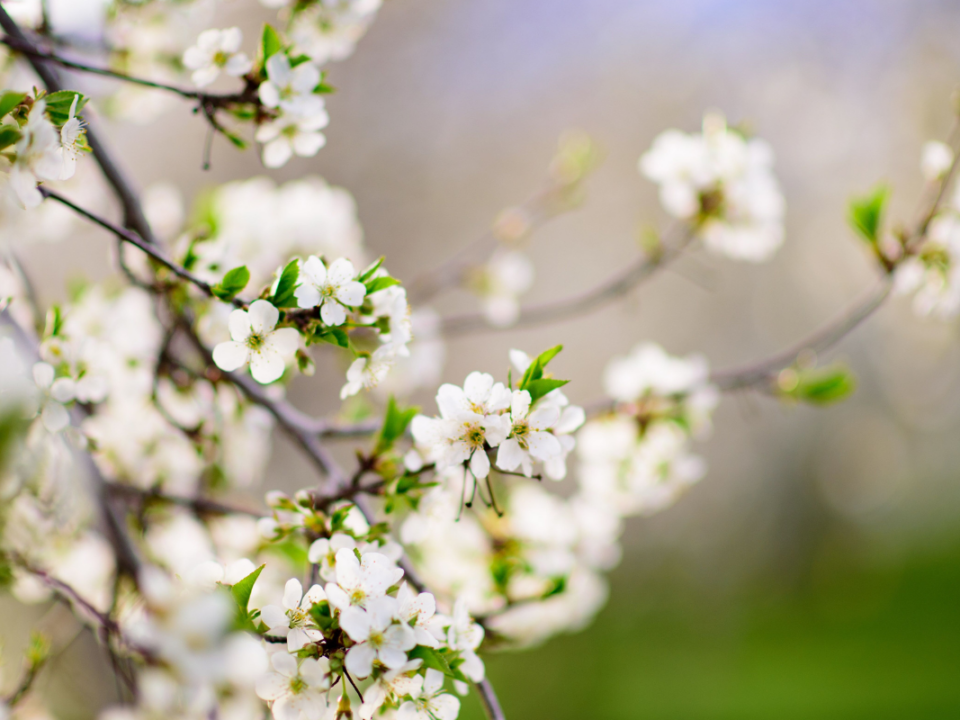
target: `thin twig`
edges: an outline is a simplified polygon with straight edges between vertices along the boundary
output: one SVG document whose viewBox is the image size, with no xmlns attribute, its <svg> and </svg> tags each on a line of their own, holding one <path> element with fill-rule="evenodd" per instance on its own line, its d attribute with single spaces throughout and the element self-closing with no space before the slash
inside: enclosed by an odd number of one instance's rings
<svg viewBox="0 0 960 720">
<path fill-rule="evenodd" d="M 689 230 L 684 228 L 681 238 L 677 241 L 666 245 L 655 254 L 641 257 L 633 263 L 624 271 L 610 278 L 589 291 L 576 296 L 522 308 L 517 321 L 508 326 L 492 326 L 483 313 L 474 312 L 442 318 L 441 331 L 446 337 L 474 333 L 504 331 L 534 325 L 541 325 L 587 314 L 626 294 L 661 268 L 680 257 L 693 238 Z"/>
<path fill-rule="evenodd" d="M 153 489 L 142 489 L 134 486 L 108 481 L 105 486 L 109 494 L 120 497 L 137 499 L 142 503 L 160 502 L 187 508 L 200 515 L 243 515 L 256 518 L 264 517 L 264 513 L 255 510 L 239 507 L 203 497 L 189 497 L 174 495 Z"/>
</svg>

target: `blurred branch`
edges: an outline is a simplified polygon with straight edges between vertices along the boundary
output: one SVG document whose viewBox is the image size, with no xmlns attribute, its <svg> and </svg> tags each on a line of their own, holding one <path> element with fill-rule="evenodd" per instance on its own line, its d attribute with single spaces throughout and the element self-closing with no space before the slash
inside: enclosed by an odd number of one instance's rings
<svg viewBox="0 0 960 720">
<path fill-rule="evenodd" d="M 722 390 L 729 391 L 765 385 L 775 381 L 780 371 L 797 363 L 800 356 L 808 352 L 822 353 L 837 344 L 873 314 L 883 303 L 890 294 L 892 284 L 889 276 L 885 276 L 876 288 L 870 291 L 866 296 L 836 318 L 789 348 L 761 361 L 730 370 L 714 372 L 710 380 Z"/>
<path fill-rule="evenodd" d="M 504 210 L 487 230 L 472 242 L 455 253 L 440 265 L 418 276 L 409 286 L 410 302 L 415 305 L 424 304 L 444 290 L 461 284 L 469 270 L 484 262 L 502 242 L 508 246 L 517 245 L 550 220 L 575 207 L 578 201 L 577 192 L 588 173 L 597 162 L 597 151 L 589 137 L 581 133 L 569 133 L 561 138 L 560 147 L 550 166 L 549 181 L 544 188 L 517 206 Z"/>
<path fill-rule="evenodd" d="M 642 256 L 621 272 L 588 291 L 579 295 L 558 300 L 525 307 L 521 309 L 518 320 L 510 326 L 495 326 L 490 324 L 483 313 L 475 312 L 441 318 L 441 333 L 447 336 L 454 336 L 475 333 L 505 331 L 528 326 L 551 323 L 587 314 L 625 295 L 660 269 L 679 258 L 693 239 L 693 235 L 688 228 L 684 227 L 682 236 L 676 242 L 665 244 L 652 254 Z"/>
<path fill-rule="evenodd" d="M 116 162 L 106 146 L 100 141 L 99 136 L 91 124 L 87 122 L 86 134 L 87 142 L 98 165 L 117 196 L 123 209 L 125 226 L 135 231 L 145 242 L 156 244 L 155 238 L 143 212 L 138 196 L 132 183 Z M 42 60 L 28 55 L 28 61 L 50 94 L 64 89 L 57 73 Z M 7 34 L 7 39 L 17 42 L 21 47 L 39 51 L 0 4 L 0 26 Z"/>
<path fill-rule="evenodd" d="M 110 495 L 137 500 L 143 505 L 155 502 L 169 504 L 187 508 L 200 515 L 243 515 L 258 518 L 263 517 L 264 513 L 219 502 L 211 499 L 200 497 L 189 497 L 173 495 L 154 489 L 142 489 L 137 487 L 116 482 L 106 482 L 105 486 L 107 491 Z"/>
</svg>

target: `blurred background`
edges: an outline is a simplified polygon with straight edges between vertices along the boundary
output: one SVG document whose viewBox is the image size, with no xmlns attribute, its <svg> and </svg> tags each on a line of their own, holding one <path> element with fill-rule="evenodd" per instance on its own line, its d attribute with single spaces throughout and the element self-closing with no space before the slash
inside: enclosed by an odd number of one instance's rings
<svg viewBox="0 0 960 720">
<path fill-rule="evenodd" d="M 601 397 L 601 372 L 610 357 L 649 339 L 676 355 L 703 351 L 716 369 L 740 364 L 779 351 L 837 313 L 874 282 L 874 267 L 845 222 L 847 200 L 883 179 L 893 186 L 892 216 L 909 222 L 921 189 L 919 159 L 922 142 L 946 136 L 960 68 L 960 4 L 934 0 L 674 0 L 670 3 L 629 0 L 483 0 L 389 0 L 352 58 L 332 67 L 328 146 L 313 160 L 295 160 L 273 176 L 279 181 L 316 173 L 354 193 L 371 256 L 386 254 L 393 275 L 411 279 L 484 233 L 498 212 L 538 190 L 561 132 L 575 127 L 593 136 L 606 159 L 587 183 L 586 204 L 538 231 L 529 247 L 538 275 L 527 302 L 558 298 L 592 287 L 636 257 L 641 228 L 666 225 L 654 188 L 636 173 L 636 160 L 663 128 L 697 129 L 704 110 L 718 109 L 772 143 L 787 204 L 787 241 L 771 263 L 753 267 L 694 253 L 618 303 L 584 317 L 535 329 L 464 336 L 450 341 L 444 379 L 458 383 L 474 368 L 505 375 L 508 348 L 533 352 L 563 342 L 555 373 L 573 379 L 568 395 L 584 404 Z M 509 718 L 780 718 L 943 718 L 960 716 L 960 343 L 956 324 L 915 319 L 907 301 L 894 299 L 832 354 L 851 363 L 861 383 L 851 401 L 825 410 L 785 406 L 749 393 L 724 398 L 711 438 L 697 447 L 710 463 L 707 477 L 674 507 L 654 517 L 628 522 L 623 562 L 611 576 L 611 600 L 592 627 L 529 652 L 485 658 Z M 206 186 L 266 172 L 253 152 L 239 153 L 217 138 L 211 172 L 200 172 L 205 130 L 186 105 L 176 105 L 147 127 L 116 126 L 121 157 L 142 185 L 172 181 L 188 198 Z M 32 246 L 24 257 L 47 301 L 63 297 L 66 279 L 105 276 L 110 242 L 94 236 L 75 242 Z M 87 717 L 103 693 L 77 659 L 93 651 L 81 643 L 56 665 L 66 698 L 60 717 Z M 311 482 L 310 470 L 277 440 L 270 484 L 293 490 Z M 292 391 L 303 409 L 319 413 L 335 409 L 337 388 L 300 378 Z M 247 29 L 249 45 L 266 13 L 236 1 L 220 16 Z M 13 647 L 26 637 L 27 625 L 0 619 L 0 636 Z M 469 295 L 444 297 L 443 312 L 475 307 Z M 472 697 L 461 718 L 481 717 Z"/>
</svg>

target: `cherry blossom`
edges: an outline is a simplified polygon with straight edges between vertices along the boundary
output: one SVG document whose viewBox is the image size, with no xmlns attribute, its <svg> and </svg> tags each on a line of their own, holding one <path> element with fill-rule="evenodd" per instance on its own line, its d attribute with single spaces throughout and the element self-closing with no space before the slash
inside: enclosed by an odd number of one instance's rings
<svg viewBox="0 0 960 720">
<path fill-rule="evenodd" d="M 346 321 L 347 307 L 359 306 L 363 301 L 366 290 L 363 284 L 356 280 L 357 274 L 351 262 L 344 258 L 337 259 L 327 268 L 317 256 L 310 256 L 303 264 L 301 271 L 301 283 L 295 292 L 299 306 L 303 308 L 320 307 L 320 316 L 324 323 L 330 326 L 340 326 Z"/>
<path fill-rule="evenodd" d="M 318 585 L 314 585 L 304 594 L 300 581 L 293 577 L 286 583 L 283 596 L 282 607 L 275 605 L 267 605 L 261 609 L 261 619 L 268 628 L 268 633 L 275 636 L 286 637 L 288 652 L 295 653 L 309 643 L 318 641 L 323 637 L 321 632 L 313 626 L 309 613 L 314 604 L 326 599 L 323 589 Z"/>
<path fill-rule="evenodd" d="M 195 85 L 202 88 L 214 82 L 222 71 L 233 77 L 240 77 L 251 71 L 253 64 L 245 54 L 239 52 L 242 41 L 242 33 L 239 28 L 233 27 L 224 30 L 210 29 L 200 34 L 195 45 L 186 50 L 183 56 L 183 63 L 186 68 L 193 71 L 191 77 Z"/>
<path fill-rule="evenodd" d="M 229 321 L 231 341 L 218 344 L 213 350 L 213 358 L 218 367 L 229 372 L 236 370 L 249 362 L 253 378 L 261 383 L 266 384 L 279 379 L 283 373 L 287 362 L 292 358 L 300 341 L 299 333 L 293 328 L 275 328 L 280 312 L 266 300 L 257 300 L 251 304 L 249 310 L 235 310 L 231 313 Z"/>
</svg>

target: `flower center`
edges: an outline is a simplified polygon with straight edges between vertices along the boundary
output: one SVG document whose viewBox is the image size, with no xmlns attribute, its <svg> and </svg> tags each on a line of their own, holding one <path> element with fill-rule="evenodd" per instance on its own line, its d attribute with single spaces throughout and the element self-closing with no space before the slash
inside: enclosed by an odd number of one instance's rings
<svg viewBox="0 0 960 720">
<path fill-rule="evenodd" d="M 213 58 L 213 63 L 218 66 L 224 66 L 228 62 L 229 56 L 223 50 L 216 52 Z"/>
<path fill-rule="evenodd" d="M 484 429 L 477 423 L 465 423 L 463 438 L 471 447 L 482 447 L 485 437 Z"/>
<path fill-rule="evenodd" d="M 287 614 L 290 621 L 290 627 L 303 627 L 307 625 L 308 619 L 307 612 L 300 608 L 289 610 Z"/>
<path fill-rule="evenodd" d="M 523 449 L 527 449 L 528 438 L 530 430 L 527 421 L 521 420 L 514 424 L 513 429 L 513 434 L 518 443 Z"/>
<path fill-rule="evenodd" d="M 262 334 L 252 333 L 246 340 L 246 344 L 251 350 L 256 351 L 261 350 L 265 343 L 265 338 Z"/>
<path fill-rule="evenodd" d="M 382 633 L 378 631 L 371 630 L 368 638 L 368 642 L 375 648 L 379 648 L 383 645 L 384 641 L 384 637 Z"/>
<path fill-rule="evenodd" d="M 292 694 L 298 694 L 302 692 L 306 688 L 306 684 L 299 675 L 290 680 L 290 690 Z"/>
<path fill-rule="evenodd" d="M 352 591 L 350 595 L 350 599 L 352 604 L 358 605 L 363 603 L 366 598 L 365 592 L 358 588 Z"/>
</svg>

